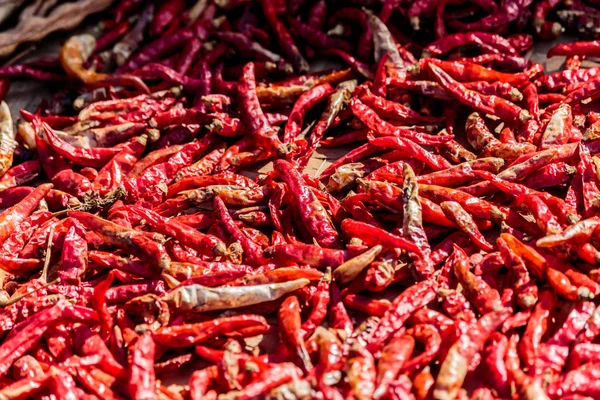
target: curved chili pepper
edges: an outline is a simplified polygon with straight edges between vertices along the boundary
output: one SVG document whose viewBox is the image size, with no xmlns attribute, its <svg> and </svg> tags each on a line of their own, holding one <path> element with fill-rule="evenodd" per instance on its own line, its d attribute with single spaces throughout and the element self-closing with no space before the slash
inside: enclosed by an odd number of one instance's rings
<svg viewBox="0 0 600 400">
<path fill-rule="evenodd" d="M 376 381 L 377 387 L 373 395 L 373 399 L 379 399 L 386 395 L 390 384 L 396 377 L 413 351 L 415 340 L 409 335 L 403 335 L 392 339 L 387 345 L 383 347 L 380 359 L 378 365 L 378 372 Z"/>
<path fill-rule="evenodd" d="M 321 203 L 310 189 L 306 185 L 300 174 L 295 170 L 291 164 L 283 160 L 278 160 L 274 162 L 274 169 L 278 174 L 286 183 L 295 199 L 295 204 L 299 212 L 301 219 L 306 224 L 306 228 L 319 244 L 325 247 L 336 247 L 338 240 L 338 235 Z"/>
<path fill-rule="evenodd" d="M 284 137 L 284 142 L 289 142 L 295 139 L 301 131 L 305 113 L 308 111 L 325 98 L 334 92 L 334 91 L 330 84 L 326 83 L 315 87 L 314 87 L 302 94 L 298 99 L 294 105 L 285 128 Z"/>
<path fill-rule="evenodd" d="M 517 52 L 510 42 L 510 41 L 498 35 L 484 32 L 468 32 L 466 33 L 458 33 L 450 35 L 438 40 L 426 47 L 424 56 L 445 54 L 455 48 L 468 44 L 485 45 L 490 46 L 501 53 L 507 55 L 517 55 Z"/>
<path fill-rule="evenodd" d="M 41 124 L 48 142 L 57 153 L 69 160 L 80 165 L 94 167 L 101 167 L 120 151 L 120 149 L 114 148 L 91 148 L 89 149 L 77 148 L 59 138 L 53 129 L 49 127 L 45 122 Z"/>
<path fill-rule="evenodd" d="M 168 220 L 150 210 L 135 206 L 131 206 L 129 209 L 143 218 L 143 219 L 160 233 L 174 237 L 183 244 L 192 248 L 198 251 L 204 251 L 208 250 L 221 255 L 225 254 L 226 250 L 224 244 L 215 238 L 201 233 L 191 228 L 186 225 L 173 220 Z"/>
<path fill-rule="evenodd" d="M 480 351 L 490 334 L 497 329 L 508 316 L 506 309 L 499 311 L 494 311 L 484 315 L 467 330 L 466 334 L 461 336 L 458 340 L 450 349 L 442 364 L 439 375 L 436 380 L 435 387 L 433 393 L 434 398 L 451 398 L 455 396 L 462 385 L 466 376 L 470 362 L 476 353 Z"/>
<path fill-rule="evenodd" d="M 449 75 L 436 65 L 428 64 L 437 82 L 445 89 L 452 94 L 455 99 L 466 105 L 487 113 L 499 116 L 503 119 L 513 122 L 522 123 L 531 118 L 530 114 L 516 105 L 498 97 L 492 97 L 475 92 L 468 89 L 463 85 L 456 81 Z"/>
<path fill-rule="evenodd" d="M 358 118 L 370 129 L 382 136 L 397 136 L 411 140 L 420 145 L 434 145 L 447 142 L 454 137 L 450 135 L 436 136 L 424 134 L 413 130 L 398 127 L 379 118 L 377 114 L 358 99 L 354 98 L 351 102 L 351 108 L 354 115 Z"/>
<path fill-rule="evenodd" d="M 313 368 L 308 353 L 304 344 L 303 333 L 301 328 L 300 307 L 298 300 L 295 296 L 290 296 L 282 304 L 278 314 L 279 322 L 282 329 L 281 330 L 282 339 L 286 341 L 290 347 L 290 351 L 296 355 L 300 361 L 303 370 L 307 371 Z"/>
<path fill-rule="evenodd" d="M 285 26 L 280 20 L 271 2 L 261 0 L 260 5 L 267 20 L 275 32 L 281 51 L 289 58 L 297 72 L 302 73 L 306 73 L 309 69 L 308 64 L 299 51 Z"/>
<path fill-rule="evenodd" d="M 504 261 L 504 262 L 513 274 L 514 285 L 517 296 L 517 303 L 523 308 L 527 309 L 533 307 L 538 300 L 538 288 L 532 281 L 522 259 L 510 249 L 505 240 L 501 237 L 497 239 L 496 244 Z"/>
<path fill-rule="evenodd" d="M 99 235 L 108 243 L 120 247 L 134 255 L 160 267 L 167 266 L 170 260 L 164 249 L 160 244 L 149 238 L 141 232 L 128 229 L 86 212 L 76 211 L 69 211 L 68 215 L 76 219 L 89 229 L 91 229 Z"/>
<path fill-rule="evenodd" d="M 345 251 L 341 250 L 321 248 L 315 245 L 301 244 L 293 244 L 281 244 L 268 248 L 264 252 L 265 256 L 273 257 L 279 263 L 284 263 L 293 262 L 303 264 L 307 264 L 314 267 L 323 267 L 338 265 L 343 263 L 350 257 Z"/>
<path fill-rule="evenodd" d="M 368 342 L 368 347 L 369 351 L 376 351 L 382 348 L 387 339 L 401 328 L 403 324 L 408 318 L 413 311 L 425 305 L 434 298 L 437 284 L 430 280 L 426 280 L 412 286 L 396 298 L 388 310 L 386 311 L 378 325 L 370 335 Z"/>
<path fill-rule="evenodd" d="M 149 89 L 140 78 L 132 75 L 110 75 L 93 72 L 84 68 L 83 64 L 95 49 L 96 45 L 96 41 L 92 35 L 80 35 L 78 36 L 73 36 L 64 43 L 60 51 L 60 61 L 67 74 L 82 81 L 84 84 L 93 86 L 122 85 L 127 85 L 132 86 L 144 93 L 150 93 Z"/>
</svg>

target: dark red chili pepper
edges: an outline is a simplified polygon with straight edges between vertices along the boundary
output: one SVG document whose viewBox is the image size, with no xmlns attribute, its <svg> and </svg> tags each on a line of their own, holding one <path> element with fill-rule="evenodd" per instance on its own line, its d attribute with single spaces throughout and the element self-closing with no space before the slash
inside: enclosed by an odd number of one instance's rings
<svg viewBox="0 0 600 400">
<path fill-rule="evenodd" d="M 428 65 L 434 75 L 437 82 L 456 98 L 457 100 L 466 105 L 487 113 L 498 116 L 509 121 L 522 123 L 531 118 L 529 113 L 512 103 L 500 98 L 492 97 L 468 90 L 465 86 L 456 81 L 440 68 L 432 64 Z"/>
<path fill-rule="evenodd" d="M 412 312 L 430 302 L 435 296 L 435 292 L 437 288 L 437 284 L 430 280 L 426 280 L 412 286 L 397 297 L 383 315 L 381 320 L 370 336 L 368 342 L 368 350 L 373 351 L 380 350 L 389 337 L 399 330 Z"/>
<path fill-rule="evenodd" d="M 294 66 L 294 69 L 300 74 L 308 72 L 309 68 L 308 64 L 296 46 L 285 25 L 281 21 L 275 10 L 273 3 L 269 1 L 260 0 L 260 5 L 267 20 L 276 34 L 277 40 L 282 53 L 286 55 Z"/>
</svg>

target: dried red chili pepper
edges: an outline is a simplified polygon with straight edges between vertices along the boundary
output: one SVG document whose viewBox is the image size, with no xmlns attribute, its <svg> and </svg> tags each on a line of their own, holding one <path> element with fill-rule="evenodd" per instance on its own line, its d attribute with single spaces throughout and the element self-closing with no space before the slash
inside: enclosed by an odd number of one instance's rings
<svg viewBox="0 0 600 400">
<path fill-rule="evenodd" d="M 512 103 L 500 98 L 492 97 L 468 90 L 465 86 L 456 81 L 440 68 L 432 64 L 428 64 L 437 82 L 456 98 L 460 102 L 483 112 L 498 116 L 505 120 L 517 123 L 522 123 L 531 118 L 529 113 Z"/>
<path fill-rule="evenodd" d="M 386 311 L 378 325 L 370 335 L 367 346 L 370 351 L 375 351 L 380 350 L 388 338 L 400 329 L 403 324 L 413 311 L 425 305 L 435 297 L 436 283 L 430 280 L 426 280 L 410 287 L 395 299 L 389 309 Z"/>
<path fill-rule="evenodd" d="M 297 72 L 302 74 L 308 72 L 309 68 L 308 64 L 296 46 L 285 25 L 280 20 L 271 2 L 261 1 L 260 5 L 267 20 L 275 32 L 281 51 L 289 58 Z"/>
<path fill-rule="evenodd" d="M 132 399 L 148 399 L 157 398 L 156 389 L 154 367 L 154 362 L 155 344 L 151 334 L 147 334 L 141 335 L 132 350 L 130 365 L 130 374 L 131 380 L 129 386 L 129 393 Z"/>
<path fill-rule="evenodd" d="M 468 371 L 468 366 L 477 352 L 481 350 L 485 342 L 492 332 L 496 330 L 508 316 L 507 310 L 500 310 L 491 312 L 484 315 L 470 327 L 466 334 L 461 336 L 458 340 L 450 349 L 442 364 L 440 372 L 436 380 L 435 386 L 433 394 L 434 398 L 442 398 L 455 396 L 462 385 Z"/>
<path fill-rule="evenodd" d="M 78 36 L 73 36 L 66 41 L 61 48 L 60 53 L 60 61 L 67 74 L 73 77 L 81 80 L 84 84 L 94 86 L 105 86 L 113 84 L 133 86 L 144 93 L 150 93 L 149 89 L 140 78 L 132 75 L 121 75 L 115 74 L 111 75 L 94 72 L 83 67 L 84 62 L 92 53 L 96 46 L 96 41 L 92 35 L 80 35 Z"/>
<path fill-rule="evenodd" d="M 167 266 L 170 260 L 163 246 L 151 239 L 142 232 L 129 229 L 123 227 L 86 212 L 78 211 L 69 211 L 68 215 L 76 219 L 89 229 L 95 232 L 103 238 L 105 242 L 115 246 L 120 247 L 134 255 L 143 259 L 148 262 L 160 267 Z"/>
</svg>

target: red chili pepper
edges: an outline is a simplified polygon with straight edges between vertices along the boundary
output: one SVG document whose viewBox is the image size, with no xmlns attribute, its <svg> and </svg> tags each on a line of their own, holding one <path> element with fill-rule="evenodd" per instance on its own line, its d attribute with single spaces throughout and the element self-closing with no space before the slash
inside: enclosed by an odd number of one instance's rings
<svg viewBox="0 0 600 400">
<path fill-rule="evenodd" d="M 267 20 L 276 34 L 277 40 L 282 53 L 289 57 L 291 62 L 298 73 L 306 73 L 309 69 L 308 64 L 299 51 L 295 44 L 286 27 L 279 18 L 271 2 L 261 0 L 260 5 Z"/>
<path fill-rule="evenodd" d="M 390 383 L 394 380 L 413 351 L 415 341 L 410 335 L 403 335 L 392 339 L 382 350 L 381 357 L 378 364 L 377 387 L 373 394 L 373 398 L 378 399 L 383 397 L 387 393 Z"/>
<path fill-rule="evenodd" d="M 131 25 L 129 21 L 124 21 L 119 23 L 115 26 L 109 29 L 96 39 L 96 43 L 95 52 L 99 52 L 105 49 L 115 43 L 131 29 Z"/>
<path fill-rule="evenodd" d="M 56 134 L 53 129 L 49 127 L 46 123 L 42 123 L 42 128 L 43 128 L 48 141 L 56 153 L 77 164 L 84 166 L 97 167 L 101 167 L 120 151 L 120 149 L 112 148 L 95 148 L 85 149 L 77 148 L 59 138 Z"/>
<path fill-rule="evenodd" d="M 295 139 L 302 129 L 305 114 L 311 109 L 334 91 L 330 84 L 327 83 L 314 87 L 300 96 L 294 105 L 285 128 L 284 137 L 284 142 L 288 143 Z"/>
<path fill-rule="evenodd" d="M 467 33 L 457 33 L 440 39 L 426 47 L 424 56 L 433 55 L 439 55 L 447 53 L 453 49 L 468 44 L 485 45 L 489 46 L 501 54 L 517 56 L 517 52 L 510 42 L 510 41 L 498 35 L 484 32 L 469 32 Z"/>
<path fill-rule="evenodd" d="M 158 232 L 176 238 L 180 243 L 197 251 L 204 252 L 208 251 L 217 254 L 222 255 L 226 253 L 225 245 L 217 239 L 208 235 L 205 235 L 188 226 L 177 221 L 167 219 L 157 214 L 150 210 L 144 209 L 133 205 L 130 209 L 141 217 Z"/>
<path fill-rule="evenodd" d="M 173 1 L 169 1 L 164 3 L 157 9 L 151 24 L 150 29 L 150 33 L 155 36 L 159 35 L 176 19 L 180 17 L 181 13 L 185 10 L 186 6 L 185 2 L 181 0 L 177 0 Z"/>
<path fill-rule="evenodd" d="M 130 372 L 131 380 L 129 386 L 129 393 L 132 399 L 150 399 L 157 398 L 154 367 L 154 362 L 155 344 L 150 332 L 140 336 L 133 348 L 131 353 Z"/>
<path fill-rule="evenodd" d="M 492 332 L 496 330 L 508 316 L 506 309 L 501 311 L 495 311 L 484 315 L 470 327 L 466 334 L 461 336 L 458 340 L 450 349 L 441 366 L 440 372 L 436 380 L 435 387 L 433 393 L 434 397 L 440 398 L 451 397 L 455 396 L 462 385 L 468 371 L 468 367 L 474 356 L 482 349 L 485 342 Z"/>
<path fill-rule="evenodd" d="M 354 115 L 358 118 L 369 128 L 381 136 L 396 136 L 411 140 L 420 145 L 436 145 L 450 140 L 454 137 L 450 135 L 436 136 L 425 134 L 408 129 L 396 126 L 381 119 L 374 110 L 368 107 L 356 98 L 351 101 L 351 108 Z"/>
<path fill-rule="evenodd" d="M 307 186 L 300 174 L 295 170 L 291 164 L 282 160 L 277 160 L 274 164 L 274 169 L 278 174 L 286 183 L 295 199 L 296 206 L 302 221 L 306 224 L 306 228 L 319 244 L 326 247 L 336 247 L 338 240 L 338 234 L 332 224 L 328 215 L 320 202 L 313 193 Z"/>
<path fill-rule="evenodd" d="M 396 298 L 388 309 L 375 329 L 370 335 L 368 342 L 368 350 L 373 351 L 380 350 L 387 339 L 401 328 L 403 324 L 413 311 L 429 303 L 435 296 L 436 286 L 435 282 L 426 280 L 412 286 Z"/>
<path fill-rule="evenodd" d="M 483 112 L 498 116 L 505 120 L 517 123 L 522 123 L 531 118 L 528 112 L 524 110 L 512 103 L 500 98 L 492 97 L 468 90 L 465 86 L 456 81 L 449 75 L 440 68 L 432 64 L 428 64 L 437 82 L 456 98 L 460 102 Z"/>
<path fill-rule="evenodd" d="M 547 55 L 548 57 L 559 56 L 575 56 L 573 55 L 595 57 L 600 53 L 600 42 L 596 40 L 597 41 L 585 41 L 569 43 L 564 43 L 558 44 L 554 46 L 548 51 Z"/>
<path fill-rule="evenodd" d="M 504 239 L 501 236 L 496 243 L 501 254 L 502 258 L 507 266 L 511 271 L 513 275 L 514 286 L 517 297 L 517 304 L 523 308 L 527 309 L 533 307 L 538 299 L 538 287 L 532 282 L 528 272 L 522 259 L 511 250 Z"/>
<path fill-rule="evenodd" d="M 89 229 L 93 230 L 105 240 L 105 242 L 122 248 L 126 251 L 151 263 L 158 266 L 166 266 L 170 261 L 162 245 L 149 238 L 141 232 L 128 229 L 88 213 L 79 211 L 69 211 L 68 215 L 76 219 Z"/>
</svg>

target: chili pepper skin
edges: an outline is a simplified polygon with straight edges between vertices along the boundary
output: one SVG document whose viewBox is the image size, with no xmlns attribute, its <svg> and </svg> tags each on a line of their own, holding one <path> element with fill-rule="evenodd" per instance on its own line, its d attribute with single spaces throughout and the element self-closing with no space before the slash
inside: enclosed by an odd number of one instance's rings
<svg viewBox="0 0 600 400">
<path fill-rule="evenodd" d="M 567 354 L 568 350 L 578 333 L 583 329 L 585 322 L 591 315 L 594 310 L 594 305 L 590 302 L 579 302 L 571 311 L 564 322 L 563 326 L 546 342 L 541 345 L 541 350 L 536 361 L 536 371 L 546 371 L 560 372 L 567 362 Z"/>
<path fill-rule="evenodd" d="M 306 112 L 308 111 L 334 91 L 330 84 L 327 83 L 314 87 L 302 94 L 295 103 L 285 128 L 284 137 L 284 142 L 289 142 L 294 139 L 300 133 Z"/>
<path fill-rule="evenodd" d="M 565 44 L 559 44 L 554 46 L 548 51 L 547 55 L 548 57 L 559 56 L 572 56 L 576 55 L 581 56 L 587 56 L 594 57 L 598 55 L 600 51 L 600 42 L 596 41 L 580 41 L 582 42 L 577 42 Z"/>
<path fill-rule="evenodd" d="M 151 335 L 148 333 L 140 336 L 132 351 L 130 371 L 131 382 L 129 385 L 129 390 L 130 394 L 133 399 L 155 399 L 159 397 L 156 394 L 154 368 L 154 361 L 155 345 Z"/>
<path fill-rule="evenodd" d="M 273 246 L 264 250 L 264 255 L 272 257 L 280 263 L 292 262 L 296 263 L 305 264 L 319 268 L 324 268 L 328 266 L 332 266 L 339 265 L 346 261 L 349 257 L 343 250 L 327 249 L 313 245 L 299 244 L 282 244 Z"/>
<path fill-rule="evenodd" d="M 118 149 L 99 148 L 91 149 L 78 149 L 60 139 L 56 134 L 46 123 L 42 123 L 42 127 L 44 131 L 49 143 L 56 152 L 67 159 L 84 166 L 97 167 L 101 167 L 121 150 Z"/>
<path fill-rule="evenodd" d="M 453 270 L 458 281 L 463 287 L 467 296 L 476 309 L 482 314 L 497 310 L 502 308 L 499 294 L 480 278 L 471 273 L 466 258 L 455 262 Z"/>
<path fill-rule="evenodd" d="M 200 312 L 205 311 L 218 310 L 230 308 L 244 307 L 250 305 L 258 304 L 277 299 L 288 293 L 306 286 L 310 281 L 304 278 L 294 280 L 285 282 L 241 287 L 228 287 L 210 288 L 195 284 L 180 286 L 174 289 L 165 295 L 164 299 L 167 303 L 171 303 L 179 307 Z"/>
<path fill-rule="evenodd" d="M 268 22 L 276 33 L 278 43 L 281 50 L 290 60 L 294 66 L 295 70 L 300 73 L 306 73 L 309 69 L 307 61 L 303 57 L 296 46 L 286 27 L 280 20 L 272 4 L 266 1 L 261 1 L 260 5 Z"/>
<path fill-rule="evenodd" d="M 491 333 L 497 329 L 508 316 L 507 310 L 500 310 L 483 315 L 477 322 L 473 324 L 466 334 L 461 336 L 458 340 L 450 349 L 442 364 L 440 372 L 436 381 L 433 396 L 434 399 L 441 399 L 454 398 L 462 385 L 468 370 L 468 366 L 471 361 L 473 356 L 480 350 Z"/>
<path fill-rule="evenodd" d="M 411 140 L 420 145 L 431 145 L 440 144 L 440 142 L 446 142 L 452 139 L 452 136 L 448 135 L 438 136 L 432 136 L 395 126 L 380 119 L 374 111 L 365 105 L 358 99 L 353 99 L 351 102 L 351 108 L 355 116 L 359 118 L 366 126 L 381 136 L 399 136 Z"/>
<path fill-rule="evenodd" d="M 267 326 L 264 317 L 253 315 L 244 315 L 225 318 L 221 318 L 203 322 L 167 327 L 163 327 L 153 332 L 152 337 L 156 343 L 179 347 L 186 347 L 191 344 L 201 343 L 223 333 L 238 331 L 247 327 L 258 326 Z"/>
<path fill-rule="evenodd" d="M 572 128 L 573 121 L 572 120 L 572 114 L 571 107 L 567 104 L 565 104 L 560 106 L 556 109 L 547 125 L 543 135 L 541 139 L 540 148 L 546 148 L 552 145 L 556 145 L 565 144 L 568 140 L 568 136 Z"/>
<path fill-rule="evenodd" d="M 369 144 L 373 146 L 389 149 L 395 149 L 405 151 L 418 160 L 425 162 L 428 166 L 434 170 L 442 170 L 450 168 L 451 164 L 447 160 L 440 156 L 429 153 L 416 143 L 409 139 L 398 137 L 379 137 L 377 138 L 369 137 Z"/>
<path fill-rule="evenodd" d="M 91 313 L 78 315 L 79 309 L 74 309 L 75 306 L 67 306 L 63 301 L 52 307 L 37 313 L 35 317 L 28 321 L 27 323 L 12 331 L 13 334 L 8 336 L 2 346 L 0 346 L 0 351 L 4 354 L 2 358 L 3 362 L 0 365 L 0 374 L 5 375 L 12 364 L 12 362 L 22 356 L 44 333 L 48 328 L 50 322 L 59 318 L 63 318 L 67 320 L 84 322 L 86 318 L 97 319 L 96 313 L 92 311 Z"/>
<path fill-rule="evenodd" d="M 178 240 L 184 245 L 188 246 L 198 251 L 204 251 L 208 250 L 218 254 L 226 254 L 225 245 L 217 239 L 201 233 L 191 228 L 186 225 L 173 220 L 169 220 L 149 210 L 133 205 L 130 209 L 144 219 L 148 223 L 154 227 L 160 233 L 172 236 Z"/>
<path fill-rule="evenodd" d="M 309 355 L 304 344 L 303 336 L 301 327 L 300 310 L 300 306 L 298 300 L 295 296 L 289 296 L 282 304 L 278 314 L 279 322 L 282 328 L 281 333 L 282 339 L 286 341 L 290 347 L 290 351 L 298 356 L 303 370 L 307 371 L 313 368 Z"/>
<path fill-rule="evenodd" d="M 350 308 L 364 312 L 371 316 L 382 317 L 385 313 L 390 307 L 390 303 L 386 300 L 382 300 L 370 299 L 359 295 L 349 294 L 343 297 L 344 304 Z"/>
<path fill-rule="evenodd" d="M 512 251 L 506 243 L 506 241 L 502 237 L 497 239 L 496 243 L 501 254 L 502 258 L 514 275 L 514 281 L 515 291 L 517 295 L 517 303 L 523 308 L 527 309 L 532 307 L 538 301 L 538 288 L 532 281 L 522 259 Z"/>
<path fill-rule="evenodd" d="M 244 68 L 242 75 L 238 84 L 238 102 L 243 105 L 242 119 L 248 126 L 255 138 L 269 150 L 276 152 L 283 151 L 283 149 L 275 131 L 264 115 L 258 97 L 256 87 L 256 83 L 254 75 L 254 63 L 247 63 Z"/>
<path fill-rule="evenodd" d="M 465 62 L 461 62 L 443 61 L 435 59 L 421 59 L 418 66 L 423 69 L 428 65 L 435 65 L 439 67 L 450 76 L 457 81 L 462 82 L 468 82 L 463 84 L 476 92 L 481 86 L 472 81 L 481 81 L 491 83 L 501 81 L 516 86 L 521 86 L 527 82 L 527 76 L 523 74 L 508 74 L 502 73 L 483 67 L 479 65 Z M 517 101 L 522 99 L 517 96 Z M 493 92 L 488 94 L 495 94 Z"/>
<path fill-rule="evenodd" d="M 340 288 L 335 281 L 332 281 L 330 285 L 330 301 L 328 309 L 328 321 L 330 326 L 338 332 L 341 337 L 347 337 L 353 332 L 353 325 L 342 301 Z"/>
<path fill-rule="evenodd" d="M 0 242 L 3 242 L 35 209 L 39 204 L 39 203 L 50 190 L 53 186 L 50 184 L 42 184 L 33 191 L 17 204 L 0 213 Z"/>
<path fill-rule="evenodd" d="M 73 222 L 65 237 L 65 243 L 63 246 L 63 251 L 60 263 L 60 268 L 58 272 L 61 282 L 78 284 L 80 280 L 80 275 L 84 273 L 87 268 L 87 256 L 88 246 L 85 240 L 85 230 L 80 224 Z"/>
<path fill-rule="evenodd" d="M 434 298 L 437 284 L 432 281 L 425 280 L 411 287 L 395 299 L 389 309 L 386 311 L 381 320 L 370 336 L 367 347 L 369 351 L 374 352 L 382 348 L 387 339 L 399 329 L 414 310 L 425 305 Z"/>
<path fill-rule="evenodd" d="M 458 225 L 462 231 L 468 235 L 478 247 L 485 251 L 489 251 L 493 250 L 493 246 L 485 239 L 475 224 L 472 218 L 458 202 L 450 201 L 446 201 L 439 204 L 447 217 Z"/>
<path fill-rule="evenodd" d="M 382 350 L 382 354 L 378 364 L 377 387 L 373 394 L 373 398 L 378 399 L 385 395 L 392 380 L 394 380 L 402 367 L 403 363 L 410 357 L 414 347 L 414 339 L 408 335 L 404 335 L 392 339 Z"/>
<path fill-rule="evenodd" d="M 225 230 L 237 240 L 239 241 L 245 253 L 244 257 L 248 260 L 249 263 L 254 264 L 261 265 L 266 263 L 264 258 L 262 255 L 262 251 L 257 244 L 238 228 L 233 221 L 223 201 L 218 195 L 214 200 L 214 208 L 217 214 L 217 217 Z"/>
<path fill-rule="evenodd" d="M 467 33 L 460 33 L 449 35 L 444 38 L 438 40 L 425 48 L 426 54 L 437 55 L 446 53 L 456 47 L 461 46 L 467 43 L 484 44 L 492 46 L 504 54 L 509 55 L 516 55 L 516 51 L 510 42 L 498 35 L 481 32 L 469 32 Z"/>
<path fill-rule="evenodd" d="M 278 160 L 274 162 L 274 169 L 286 183 L 295 199 L 295 204 L 298 210 L 302 220 L 306 225 L 307 229 L 317 242 L 324 247 L 337 247 L 338 235 L 321 203 L 310 189 L 306 185 L 304 180 L 291 164 L 283 160 Z"/>
<path fill-rule="evenodd" d="M 420 115 L 413 110 L 407 107 L 402 104 L 391 101 L 379 96 L 374 95 L 368 88 L 364 88 L 360 95 L 360 98 L 362 102 L 376 111 L 380 116 L 408 123 L 419 124 L 436 124 L 442 121 L 440 117 L 429 117 Z"/>
<path fill-rule="evenodd" d="M 132 254 L 160 267 L 167 266 L 170 260 L 163 247 L 158 243 L 144 235 L 141 232 L 128 229 L 88 213 L 79 211 L 69 211 L 69 216 L 76 219 L 89 229 L 94 231 L 103 238 L 106 242 L 122 248 Z"/>
<path fill-rule="evenodd" d="M 380 228 L 375 227 L 368 224 L 350 219 L 345 219 L 342 223 L 342 230 L 350 237 L 355 237 L 361 239 L 365 244 L 374 245 L 379 242 L 383 247 L 392 249 L 397 248 L 411 251 L 420 256 L 422 256 L 420 249 L 413 242 L 389 233 Z"/>
<path fill-rule="evenodd" d="M 518 123 L 522 123 L 531 118 L 530 114 L 526 111 L 511 103 L 503 99 L 491 96 L 480 94 L 469 90 L 458 82 L 453 79 L 440 68 L 432 64 L 428 64 L 437 82 L 449 92 L 459 101 L 466 105 L 487 113 L 499 116 L 505 120 Z"/>
<path fill-rule="evenodd" d="M 374 359 L 371 353 L 369 352 L 357 341 L 352 346 L 348 358 L 347 374 L 350 385 L 356 398 L 365 400 L 373 397 L 376 386 L 376 372 Z"/>
</svg>

